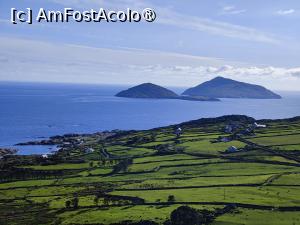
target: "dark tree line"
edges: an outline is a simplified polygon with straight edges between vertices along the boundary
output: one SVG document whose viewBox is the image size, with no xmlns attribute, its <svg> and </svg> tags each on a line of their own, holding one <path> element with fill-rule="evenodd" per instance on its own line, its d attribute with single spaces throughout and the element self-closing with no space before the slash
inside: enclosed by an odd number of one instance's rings
<svg viewBox="0 0 300 225">
<path fill-rule="evenodd" d="M 128 168 L 133 162 L 133 160 L 131 159 L 121 159 L 123 160 L 119 160 L 119 162 L 115 165 L 113 167 L 113 172 L 111 173 L 126 172 Z"/>
<path fill-rule="evenodd" d="M 12 168 L 9 170 L 0 170 L 0 181 L 3 182 L 13 181 L 18 180 L 45 179 L 50 179 L 57 178 L 62 176 L 67 175 L 72 173 L 72 171 L 60 170 L 37 170 L 22 168 Z"/>
</svg>

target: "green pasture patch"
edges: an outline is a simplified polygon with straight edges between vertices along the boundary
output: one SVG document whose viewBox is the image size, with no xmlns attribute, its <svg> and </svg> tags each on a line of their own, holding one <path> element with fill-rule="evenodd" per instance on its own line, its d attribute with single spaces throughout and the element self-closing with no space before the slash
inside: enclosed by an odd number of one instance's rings
<svg viewBox="0 0 300 225">
<path fill-rule="evenodd" d="M 70 201 L 75 197 L 71 195 L 67 196 L 60 196 L 40 197 L 28 197 L 27 199 L 34 202 L 35 203 L 48 203 L 49 207 L 52 209 L 64 209 L 66 206 L 66 202 L 69 201 Z M 85 207 L 96 206 L 96 204 L 94 200 L 95 199 L 95 195 L 89 195 L 87 196 L 80 196 L 78 197 L 79 203 L 79 207 Z M 100 205 L 102 204 L 101 200 L 99 200 L 98 204 Z"/>
<path fill-rule="evenodd" d="M 300 185 L 300 173 L 298 174 L 286 174 L 279 177 L 279 178 L 272 182 L 272 184 L 277 185 Z"/>
<path fill-rule="evenodd" d="M 110 146 L 106 148 L 108 152 L 116 156 L 125 157 L 139 157 L 151 154 L 153 154 L 155 151 L 151 149 L 141 147 L 131 148 L 133 147 L 114 145 L 116 146 Z"/>
<path fill-rule="evenodd" d="M 255 175 L 276 173 L 285 172 L 299 172 L 300 168 L 291 166 L 276 165 L 260 163 L 233 163 L 217 162 L 212 164 L 202 165 L 195 165 L 178 167 L 162 168 L 154 173 L 147 174 L 148 177 L 174 177 L 197 176 L 229 176 L 250 175 Z"/>
<path fill-rule="evenodd" d="M 117 156 L 130 157 L 138 157 L 150 155 L 156 152 L 155 151 L 155 150 L 144 148 L 130 148 L 120 151 L 115 151 L 113 154 Z"/>
<path fill-rule="evenodd" d="M 192 159 L 194 160 L 189 160 L 171 161 L 167 161 L 157 162 L 138 164 L 133 164 L 129 166 L 128 172 L 136 172 L 149 171 L 157 169 L 161 167 L 169 167 L 167 166 L 173 167 L 187 165 L 185 166 L 190 166 L 199 164 L 204 163 L 211 163 L 225 161 L 227 160 L 215 159 Z"/>
<path fill-rule="evenodd" d="M 62 186 L 55 186 L 53 187 L 44 187 L 31 190 L 28 194 L 28 196 L 54 196 L 70 194 L 70 195 L 73 194 L 77 193 L 80 191 L 87 189 L 89 187 L 83 186 Z"/>
<path fill-rule="evenodd" d="M 170 217 L 170 213 L 181 205 L 173 205 L 171 206 L 132 206 L 116 207 L 112 207 L 105 209 L 96 209 L 98 208 L 87 210 L 81 210 L 66 212 L 60 215 L 60 218 L 62 218 L 63 222 L 62 224 L 93 224 L 102 223 L 106 225 L 109 224 L 127 220 L 135 221 L 136 222 L 142 220 L 150 220 L 155 221 L 159 223 L 162 223 Z M 193 206 L 194 208 L 201 209 L 206 209 L 213 210 L 218 207 L 211 205 L 213 206 L 204 206 L 198 205 L 200 206 Z"/>
<path fill-rule="evenodd" d="M 255 210 L 241 209 L 239 208 L 236 213 L 228 213 L 216 218 L 216 220 L 211 224 L 214 225 L 269 225 L 295 225 L 300 224 L 300 213 L 298 212 L 285 212 L 266 210 Z"/>
<path fill-rule="evenodd" d="M 300 129 L 288 129 L 284 130 L 276 129 L 274 130 L 270 130 L 256 131 L 255 134 L 256 136 L 254 137 L 274 137 L 282 135 L 289 135 L 300 134 Z"/>
<path fill-rule="evenodd" d="M 212 143 L 211 140 L 201 140 L 203 141 L 187 142 L 177 145 L 180 146 L 185 147 L 185 152 L 190 153 L 212 154 L 219 154 L 219 152 L 223 152 L 227 150 L 228 147 L 233 146 L 237 147 L 238 148 L 242 148 L 246 145 L 245 144 L 239 141 L 234 141 L 223 143 L 224 142 Z"/>
<path fill-rule="evenodd" d="M 155 141 L 160 142 L 169 141 L 167 140 L 174 139 L 176 137 L 175 134 L 159 134 L 161 135 L 157 135 L 155 138 Z"/>
<path fill-rule="evenodd" d="M 77 175 L 84 176 L 95 175 L 99 175 L 99 176 L 108 174 L 112 172 L 114 170 L 111 168 L 98 168 L 94 169 L 82 172 Z"/>
<path fill-rule="evenodd" d="M 258 160 L 263 160 L 277 162 L 283 162 L 296 164 L 299 162 L 292 160 L 288 159 L 284 157 L 271 155 L 260 155 L 254 156 L 256 155 L 253 155 L 249 156 L 244 156 L 243 159 Z"/>
<path fill-rule="evenodd" d="M 169 179 L 188 178 L 192 178 L 202 176 L 209 176 L 213 177 L 220 176 L 230 177 L 246 175 L 261 175 L 276 174 L 286 172 L 299 172 L 300 168 L 291 166 L 276 165 L 260 163 L 242 163 L 234 162 L 236 163 L 226 162 L 211 162 L 210 164 L 200 165 L 195 165 L 172 167 L 162 167 L 157 170 L 158 171 L 152 172 L 133 174 L 118 174 L 108 177 L 104 177 L 101 179 L 103 182 L 126 181 L 138 180 L 157 179 Z"/>
<path fill-rule="evenodd" d="M 29 194 L 30 190 L 25 188 L 19 188 L 21 189 L 9 190 L 0 190 L 0 198 L 1 200 L 14 199 L 18 198 L 20 199 Z"/>
<path fill-rule="evenodd" d="M 35 203 L 49 203 L 50 205 L 50 202 L 55 200 L 63 198 L 64 197 L 48 196 L 46 197 L 28 197 L 26 198 L 27 200 L 32 202 Z"/>
<path fill-rule="evenodd" d="M 66 178 L 62 180 L 60 180 L 58 184 L 60 185 L 69 184 L 86 184 L 98 182 L 102 182 L 103 180 L 103 179 L 100 175 L 99 177 L 97 176 L 80 176 L 76 177 Z"/>
<path fill-rule="evenodd" d="M 199 186 L 199 187 L 203 186 L 218 185 L 226 185 L 249 184 L 261 184 L 265 182 L 271 175 L 258 175 L 256 176 L 246 176 L 224 177 L 199 177 L 187 179 L 173 179 L 157 180 L 153 179 L 135 183 L 122 185 L 119 189 L 137 189 L 170 188 L 168 187 L 177 188 L 194 187 Z"/>
<path fill-rule="evenodd" d="M 293 135 L 288 135 L 269 137 L 264 137 L 250 138 L 249 140 L 254 143 L 266 146 L 286 145 L 296 144 L 300 144 L 300 134 L 297 134 Z"/>
<path fill-rule="evenodd" d="M 189 204 L 193 203 L 210 202 L 213 204 L 214 202 L 235 203 L 254 204 L 259 205 L 263 205 L 275 207 L 284 206 L 299 206 L 300 202 L 299 195 L 300 197 L 300 192 L 299 188 L 291 187 L 288 188 L 284 187 L 277 187 L 266 186 L 262 187 L 220 187 L 200 188 L 180 189 L 158 190 L 122 191 L 115 191 L 111 194 L 137 197 L 145 199 L 146 202 L 156 202 L 158 199 L 163 202 L 168 202 L 168 195 L 174 195 L 175 199 L 175 202 L 185 202 Z"/>
<path fill-rule="evenodd" d="M 20 181 L 5 183 L 1 183 L 0 186 L 0 190 L 2 189 L 17 188 L 26 187 L 33 187 L 49 185 L 50 185 L 57 181 L 53 179 L 54 180 L 32 180 Z"/>
<path fill-rule="evenodd" d="M 85 169 L 90 167 L 89 163 L 62 163 L 64 164 L 48 165 L 44 166 L 40 165 L 32 166 L 26 166 L 22 168 L 30 168 L 36 170 L 70 170 L 75 169 L 73 170 L 80 169 Z"/>
<path fill-rule="evenodd" d="M 106 149 L 109 153 L 114 154 L 115 152 L 127 150 L 131 147 L 129 147 L 121 145 L 112 145 L 107 147 L 106 148 Z"/>
<path fill-rule="evenodd" d="M 212 175 L 252 175 L 262 173 L 260 174 L 269 173 L 287 172 L 300 171 L 300 168 L 291 166 L 276 165 L 260 163 L 218 163 L 220 164 L 211 165 L 207 165 L 202 168 L 202 171 L 207 174 Z"/>
<path fill-rule="evenodd" d="M 172 160 L 178 160 L 195 159 L 199 159 L 199 157 L 189 156 L 191 155 L 179 154 L 174 154 L 174 155 L 156 156 L 151 156 L 140 158 L 136 158 L 134 159 L 134 163 L 143 163 L 160 162 Z"/>
<path fill-rule="evenodd" d="M 74 198 L 71 196 L 67 196 L 65 197 L 61 197 L 53 199 L 49 204 L 50 208 L 54 209 L 58 209 L 65 208 L 66 204 L 66 201 L 70 201 Z M 79 207 L 85 207 L 96 206 L 96 205 L 95 201 L 94 203 L 95 195 L 89 195 L 87 196 L 82 196 L 78 197 L 78 203 Z M 101 201 L 99 201 L 98 203 L 100 206 L 101 202 Z"/>
<path fill-rule="evenodd" d="M 300 142 L 299 144 L 287 145 L 282 145 L 272 146 L 272 148 L 281 150 L 292 151 L 300 151 Z"/>
<path fill-rule="evenodd" d="M 204 135 L 192 136 L 182 137 L 182 136 L 178 139 L 184 142 L 189 141 L 199 141 L 209 139 L 209 140 L 216 139 L 221 136 L 225 136 L 224 135 L 218 134 L 212 134 L 208 135 Z"/>
<path fill-rule="evenodd" d="M 152 147 L 152 148 L 157 146 L 159 145 L 170 144 L 174 143 L 174 140 L 169 140 L 171 141 L 157 141 L 151 142 L 144 144 L 138 145 L 141 147 Z"/>
</svg>

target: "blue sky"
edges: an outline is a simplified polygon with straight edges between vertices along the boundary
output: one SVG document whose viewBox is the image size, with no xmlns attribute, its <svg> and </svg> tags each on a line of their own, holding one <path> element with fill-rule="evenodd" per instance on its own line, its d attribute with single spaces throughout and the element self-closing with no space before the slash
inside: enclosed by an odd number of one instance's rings
<svg viewBox="0 0 300 225">
<path fill-rule="evenodd" d="M 192 86 L 219 75 L 243 81 L 260 84 L 276 90 L 299 90 L 300 82 L 300 22 L 300 2 L 296 0 L 259 1 L 197 0 L 176 1 L 172 0 L 118 0 L 46 0 L 42 1 L 32 0 L 0 1 L 0 80 L 22 81 L 58 82 L 117 84 L 137 84 L 143 82 L 152 82 L 167 86 Z M 40 7 L 50 10 L 61 10 L 65 7 L 70 7 L 81 10 L 97 9 L 101 7 L 114 10 L 125 10 L 129 7 L 134 10 L 141 10 L 148 7 L 153 8 L 157 14 L 157 20 L 153 23 L 64 23 L 36 23 L 32 25 L 22 24 L 14 25 L 9 23 L 11 7 L 23 10 L 30 6 L 36 13 Z"/>
</svg>

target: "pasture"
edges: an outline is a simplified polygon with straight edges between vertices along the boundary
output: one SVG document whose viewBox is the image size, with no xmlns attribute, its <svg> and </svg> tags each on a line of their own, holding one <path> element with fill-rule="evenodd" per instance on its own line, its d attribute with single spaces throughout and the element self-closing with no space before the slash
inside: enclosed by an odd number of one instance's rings
<svg viewBox="0 0 300 225">
<path fill-rule="evenodd" d="M 300 119 L 260 121 L 266 124 L 267 128 L 255 129 L 253 133 L 240 135 L 251 123 L 238 117 L 225 117 L 210 121 L 195 121 L 181 124 L 183 133 L 176 137 L 173 126 L 144 131 L 124 132 L 104 140 L 95 135 L 81 137 L 84 142 L 75 147 L 67 147 L 56 154 L 54 158 L 36 160 L 20 159 L 16 168 L 3 159 L 1 163 L 1 171 L 9 171 L 12 175 L 0 183 L 0 224 L 16 224 L 20 225 L 35 224 L 62 224 L 66 225 L 83 224 L 102 224 L 106 225 L 128 221 L 136 222 L 147 220 L 162 224 L 169 218 L 171 212 L 180 206 L 187 205 L 196 209 L 214 212 L 229 205 L 234 206 L 234 210 L 216 216 L 210 224 L 217 225 L 245 224 L 250 225 L 285 225 L 300 224 L 300 133 Z M 241 123 L 236 133 L 229 134 L 224 132 L 224 126 L 234 123 Z M 237 148 L 236 152 L 226 152 L 231 145 Z M 219 137 L 231 137 L 228 141 L 222 142 Z M 94 152 L 84 152 L 88 148 L 94 148 Z M 20 176 L 16 171 L 23 171 Z"/>
</svg>

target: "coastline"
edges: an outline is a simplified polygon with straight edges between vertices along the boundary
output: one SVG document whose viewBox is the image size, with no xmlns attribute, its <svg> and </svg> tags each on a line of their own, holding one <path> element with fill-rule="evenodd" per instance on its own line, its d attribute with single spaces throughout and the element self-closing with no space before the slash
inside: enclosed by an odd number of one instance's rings
<svg viewBox="0 0 300 225">
<path fill-rule="evenodd" d="M 0 150 L 7 149 L 14 149 L 18 150 L 18 148 L 37 148 L 42 147 L 42 149 L 48 149 L 44 152 L 38 152 L 35 154 L 25 154 L 28 155 L 33 155 L 54 154 L 58 151 L 67 148 L 76 148 L 82 144 L 84 145 L 83 138 L 99 138 L 102 140 L 120 135 L 129 134 L 133 132 L 149 131 L 154 130 L 180 126 L 189 124 L 193 124 L 218 123 L 233 119 L 234 120 L 240 118 L 243 120 L 255 122 L 259 123 L 282 122 L 289 122 L 299 120 L 300 116 L 282 119 L 263 119 L 257 120 L 251 117 L 244 115 L 225 115 L 220 117 L 202 118 L 196 120 L 192 120 L 177 124 L 154 128 L 146 130 L 116 130 L 99 132 L 82 134 L 68 134 L 51 136 L 51 137 L 40 140 L 36 140 L 25 142 L 16 143 L 13 147 L 4 148 L 0 148 Z M 16 152 L 13 154 L 19 154 L 19 150 L 18 153 Z"/>
</svg>

